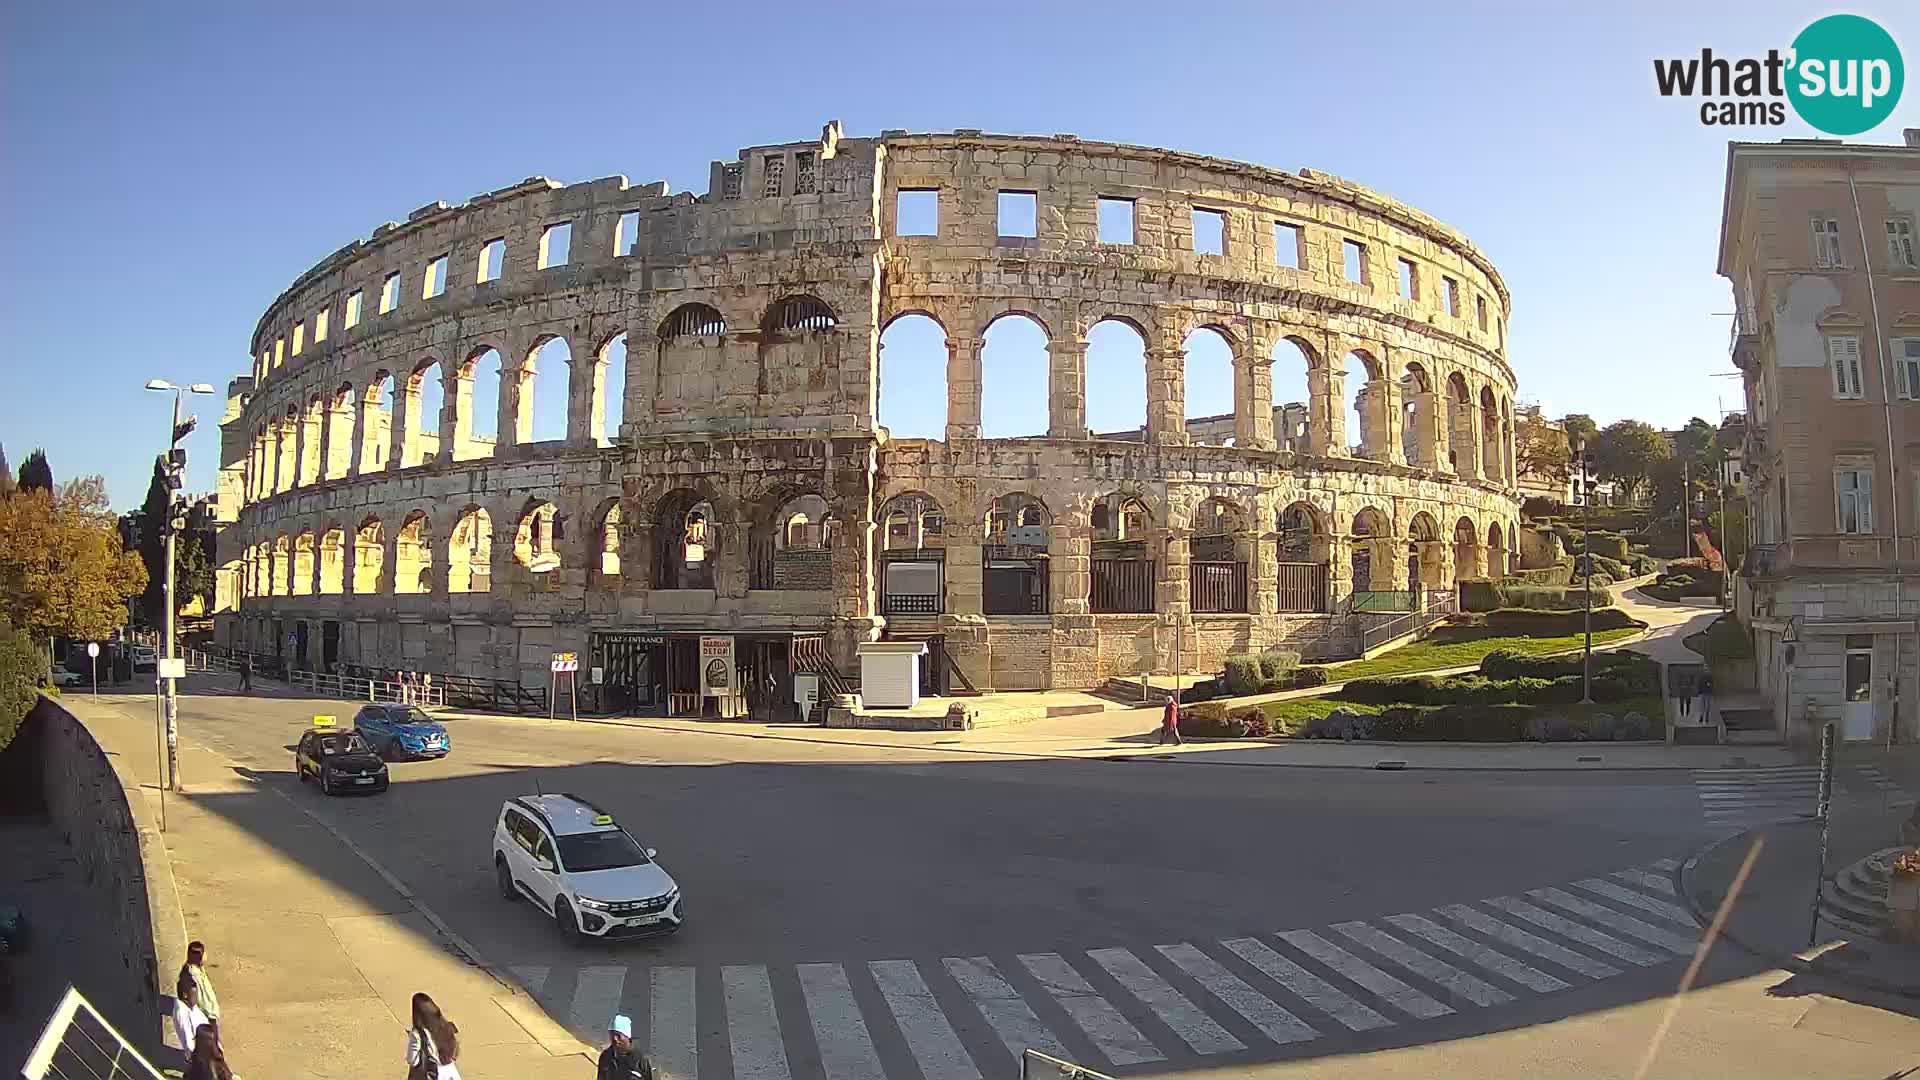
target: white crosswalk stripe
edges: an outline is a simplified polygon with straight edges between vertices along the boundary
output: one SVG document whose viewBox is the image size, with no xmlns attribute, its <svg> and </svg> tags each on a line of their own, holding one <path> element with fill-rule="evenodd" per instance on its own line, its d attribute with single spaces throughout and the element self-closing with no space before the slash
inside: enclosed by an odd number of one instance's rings
<svg viewBox="0 0 1920 1080">
<path fill-rule="evenodd" d="M 1065 1056 L 1066 1052 L 1059 1041 L 1001 974 L 991 959 L 984 957 L 946 958 L 944 962 L 948 972 L 972 1001 L 1017 1062 L 1026 1048 L 1031 1047 L 1056 1056 Z"/>
<path fill-rule="evenodd" d="M 1196 1054 L 1204 1055 L 1245 1049 L 1244 1044 L 1214 1021 L 1134 954 L 1125 948 L 1090 949 L 1088 956 L 1105 970 L 1123 987 L 1146 1006 Z"/>
<path fill-rule="evenodd" d="M 1092 986 L 1060 955 L 1053 953 L 1020 955 L 1021 962 L 1104 1056 L 1115 1064 L 1124 1065 L 1165 1059 L 1113 1005 L 1097 994 Z"/>
<path fill-rule="evenodd" d="M 1159 952 L 1217 998 L 1275 1042 L 1283 1044 L 1317 1038 L 1317 1031 L 1230 972 L 1218 962 L 1191 944 L 1156 946 Z M 1377 1026 L 1386 1026 L 1389 1022 L 1376 1015 L 1380 1022 Z M 1233 948 L 1234 942 L 1224 942 L 1229 949 Z"/>
<path fill-rule="evenodd" d="M 884 1080 L 885 1074 L 845 972 L 839 964 L 810 963 L 797 965 L 797 973 L 807 1005 L 823 1067 L 829 1077 L 857 1080 Z"/>
<path fill-rule="evenodd" d="M 926 1080 L 980 1080 L 981 1075 L 913 962 L 909 960 L 870 961 L 868 968 Z"/>
<path fill-rule="evenodd" d="M 1791 819 L 1814 809 L 1819 778 L 1818 766 L 1785 766 L 1753 769 L 1720 769 L 1694 770 L 1693 778 L 1704 816 L 1709 825 L 1750 826 Z"/>
<path fill-rule="evenodd" d="M 1279 938 L 1336 971 L 1404 1012 L 1421 1019 L 1429 1019 L 1455 1011 L 1311 931 L 1297 930 L 1278 934 Z"/>
<path fill-rule="evenodd" d="M 1648 864 L 1656 869 L 1670 872 L 1678 868 L 1680 864 L 1678 860 L 1671 858 L 1663 858 Z"/>
<path fill-rule="evenodd" d="M 721 1057 L 708 1071 L 740 1080 L 877 1080 L 916 1073 L 925 1080 L 976 1080 L 1005 1073 L 1027 1047 L 1072 1059 L 1064 1033 L 1081 1056 L 1119 1068 L 1194 1061 L 1323 1038 L 1315 1011 L 1350 1031 L 1371 1031 L 1455 1014 L 1454 1003 L 1489 1009 L 1621 974 L 1622 968 L 1595 956 L 1649 968 L 1693 953 L 1698 931 L 1667 875 L 1678 863 L 1661 861 L 1508 896 L 1271 935 L 1153 946 L 1152 952 L 1115 946 L 1068 953 L 877 960 L 858 965 L 809 961 L 786 968 L 730 964 L 704 973 L 691 966 L 641 965 L 515 966 L 510 973 L 576 1034 L 598 1043 L 612 1014 L 647 1009 L 646 1050 L 662 1077 L 697 1080 L 702 1048 Z M 650 994 L 649 1001 L 622 1008 L 635 994 Z"/>
</svg>

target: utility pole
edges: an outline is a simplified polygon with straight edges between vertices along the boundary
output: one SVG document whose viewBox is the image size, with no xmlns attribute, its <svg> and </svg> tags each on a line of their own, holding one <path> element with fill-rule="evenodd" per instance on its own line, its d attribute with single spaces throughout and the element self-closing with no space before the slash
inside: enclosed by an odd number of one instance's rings
<svg viewBox="0 0 1920 1080">
<path fill-rule="evenodd" d="M 179 793 L 178 758 L 177 673 L 183 666 L 176 656 L 175 564 L 176 558 L 176 534 L 186 527 L 186 507 L 177 492 L 183 487 L 187 452 L 178 444 L 196 428 L 197 421 L 193 416 L 181 421 L 180 400 L 182 393 L 212 394 L 212 385 L 198 383 L 184 388 L 155 378 L 145 385 L 149 391 L 173 392 L 172 415 L 164 461 L 168 499 L 166 516 L 160 524 L 164 540 L 164 563 L 163 602 L 165 607 L 163 650 L 156 664 L 156 691 L 160 701 L 166 748 L 166 767 L 165 788 Z"/>
<path fill-rule="evenodd" d="M 1591 520 L 1591 506 L 1595 484 L 1587 476 L 1587 457 L 1583 448 L 1575 452 L 1575 461 L 1579 471 L 1575 479 L 1576 495 L 1583 509 L 1583 546 L 1582 559 L 1584 563 L 1583 614 L 1584 643 L 1583 652 L 1583 704 L 1591 704 L 1591 664 L 1592 642 L 1591 617 L 1592 606 L 1591 597 L 1592 556 L 1590 548 Z"/>
<path fill-rule="evenodd" d="M 1692 496 L 1690 484 L 1690 459 L 1683 459 L 1683 487 L 1681 495 L 1681 508 L 1682 528 L 1685 541 L 1685 556 L 1690 560 L 1693 556 L 1690 519 L 1692 503 Z"/>
</svg>

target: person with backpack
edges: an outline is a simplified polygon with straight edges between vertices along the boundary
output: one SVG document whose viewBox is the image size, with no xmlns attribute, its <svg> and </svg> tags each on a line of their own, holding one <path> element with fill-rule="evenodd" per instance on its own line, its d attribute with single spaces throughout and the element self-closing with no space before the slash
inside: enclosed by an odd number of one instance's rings
<svg viewBox="0 0 1920 1080">
<path fill-rule="evenodd" d="M 457 1026 L 447 1019 L 430 996 L 425 993 L 415 993 L 411 1003 L 411 1023 L 407 1048 L 408 1080 L 461 1080 L 456 1063 L 459 1051 Z"/>
</svg>

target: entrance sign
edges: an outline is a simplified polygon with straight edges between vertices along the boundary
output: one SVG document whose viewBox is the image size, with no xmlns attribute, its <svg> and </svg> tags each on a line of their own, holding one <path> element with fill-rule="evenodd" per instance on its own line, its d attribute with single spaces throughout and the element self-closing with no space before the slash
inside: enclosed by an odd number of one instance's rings
<svg viewBox="0 0 1920 1080">
<path fill-rule="evenodd" d="M 700 682 L 702 697 L 725 697 L 734 695 L 734 638 L 730 636 L 702 636 L 699 640 Z"/>
</svg>

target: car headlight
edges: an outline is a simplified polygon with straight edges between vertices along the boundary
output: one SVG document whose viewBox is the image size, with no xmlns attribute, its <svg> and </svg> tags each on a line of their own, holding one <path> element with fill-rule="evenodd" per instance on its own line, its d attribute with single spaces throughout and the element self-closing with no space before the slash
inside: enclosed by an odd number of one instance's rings
<svg viewBox="0 0 1920 1080">
<path fill-rule="evenodd" d="M 611 910 L 611 904 L 605 901 L 585 896 L 576 896 L 575 900 L 581 907 L 603 911 Z"/>
</svg>

